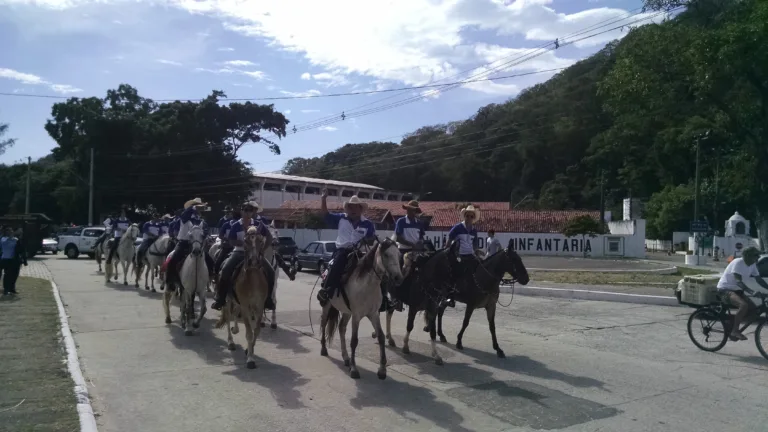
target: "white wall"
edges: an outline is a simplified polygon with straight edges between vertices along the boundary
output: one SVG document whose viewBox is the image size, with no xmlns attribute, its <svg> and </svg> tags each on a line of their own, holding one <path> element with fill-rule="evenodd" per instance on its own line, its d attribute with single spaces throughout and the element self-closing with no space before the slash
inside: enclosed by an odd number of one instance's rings
<svg viewBox="0 0 768 432">
<path fill-rule="evenodd" d="M 593 257 L 613 256 L 636 257 L 645 257 L 645 221 L 641 220 L 642 235 L 638 236 L 638 226 L 635 235 L 602 235 L 592 238 L 583 239 L 579 237 L 567 238 L 560 234 L 501 233 L 495 235 L 505 248 L 508 244 L 513 239 L 513 248 L 522 255 L 565 256 L 583 256 L 586 247 L 588 256 Z M 280 236 L 292 236 L 300 248 L 305 248 L 311 241 L 326 240 L 335 240 L 337 231 L 327 229 L 318 231 L 302 229 L 280 229 Z M 425 234 L 438 248 L 443 247 L 448 231 L 429 231 Z M 478 233 L 480 245 L 484 250 L 486 246 L 487 233 Z M 619 249 L 615 252 L 609 251 L 609 245 L 611 241 L 619 243 Z M 393 231 L 376 231 L 380 238 L 390 237 Z"/>
<path fill-rule="evenodd" d="M 259 190 L 257 187 L 252 193 L 250 198 L 254 199 L 258 202 L 265 208 L 280 208 L 284 201 L 293 200 L 319 201 L 321 197 L 319 194 L 299 193 L 294 192 L 266 190 Z M 347 197 L 335 196 L 328 196 L 328 203 L 342 203 L 350 198 Z M 384 201 L 371 198 L 365 198 L 364 201 Z M 388 192 L 380 191 L 386 195 Z M 368 192 L 373 196 L 373 192 L 365 191 Z"/>
</svg>

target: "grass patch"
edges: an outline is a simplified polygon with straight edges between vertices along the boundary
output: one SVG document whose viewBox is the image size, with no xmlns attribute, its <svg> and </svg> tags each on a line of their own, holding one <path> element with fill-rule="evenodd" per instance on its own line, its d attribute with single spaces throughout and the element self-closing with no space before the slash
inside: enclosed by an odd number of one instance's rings
<svg viewBox="0 0 768 432">
<path fill-rule="evenodd" d="M 66 352 L 61 341 L 58 310 L 50 282 L 42 279 L 20 277 L 17 284 L 18 297 L 0 297 L 0 367 L 0 431 L 24 432 L 29 431 L 47 431 L 66 432 L 79 430 L 79 420 L 76 409 L 76 399 L 73 392 L 74 385 L 65 365 Z"/>
<path fill-rule="evenodd" d="M 553 271 L 531 272 L 530 277 L 532 281 L 543 281 L 557 283 L 592 285 L 622 285 L 647 283 L 652 284 L 666 283 L 671 284 L 675 284 L 684 276 L 707 274 L 713 274 L 715 272 L 684 267 L 678 267 L 678 271 L 672 274 L 664 274 L 633 272 L 561 272 Z"/>
</svg>

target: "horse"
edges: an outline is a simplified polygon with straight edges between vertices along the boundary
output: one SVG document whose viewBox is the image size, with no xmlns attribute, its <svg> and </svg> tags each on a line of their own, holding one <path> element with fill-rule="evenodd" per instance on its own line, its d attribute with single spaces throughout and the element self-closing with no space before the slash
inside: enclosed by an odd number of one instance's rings
<svg viewBox="0 0 768 432">
<path fill-rule="evenodd" d="M 337 292 L 323 308 L 321 320 L 321 356 L 328 356 L 327 343 L 331 343 L 337 328 L 340 335 L 342 356 L 345 366 L 350 367 L 350 376 L 354 379 L 360 379 L 360 374 L 357 368 L 355 358 L 358 341 L 359 324 L 363 317 L 367 317 L 372 324 L 377 335 L 380 351 L 380 361 L 377 377 L 382 380 L 386 378 L 386 360 L 384 334 L 381 328 L 379 309 L 383 300 L 380 286 L 383 275 L 388 275 L 397 284 L 401 283 L 403 278 L 399 262 L 399 252 L 390 239 L 386 239 L 377 243 L 357 264 L 352 270 L 344 287 Z M 346 327 L 351 319 L 352 325 L 352 334 L 350 344 L 352 352 L 351 359 L 348 355 L 346 344 Z"/>
<path fill-rule="evenodd" d="M 226 325 L 228 333 L 228 348 L 234 351 L 235 345 L 231 334 L 238 334 L 237 320 L 239 316 L 243 321 L 246 333 L 247 346 L 246 351 L 247 360 L 246 365 L 248 369 L 256 368 L 254 353 L 255 340 L 259 337 L 261 326 L 256 322 L 261 319 L 269 292 L 268 281 L 263 268 L 267 264 L 261 252 L 266 239 L 258 233 L 257 227 L 251 226 L 247 230 L 244 240 L 245 257 L 241 268 L 234 283 L 234 298 L 229 298 L 215 327 L 220 328 Z M 229 324 L 233 319 L 235 323 L 233 329 Z"/>
<path fill-rule="evenodd" d="M 436 329 L 435 322 L 439 305 L 442 298 L 441 288 L 450 284 L 450 264 L 447 250 L 442 250 L 424 259 L 419 257 L 415 260 L 423 262 L 418 269 L 414 268 L 416 264 L 412 264 L 411 269 L 402 284 L 396 287 L 392 295 L 408 306 L 406 334 L 403 340 L 402 353 L 410 354 L 409 343 L 410 335 L 414 327 L 414 323 L 417 312 L 425 311 L 425 321 L 430 335 L 433 359 L 437 365 L 442 365 L 443 361 L 436 348 Z M 391 320 L 395 309 L 388 309 L 386 313 L 386 338 L 390 346 L 397 347 L 391 333 Z M 435 252 L 434 247 L 429 242 L 426 246 L 428 251 Z M 373 337 L 378 337 L 374 332 Z"/>
<path fill-rule="evenodd" d="M 208 250 L 208 254 L 214 262 L 216 262 L 221 252 L 221 248 L 222 244 L 221 239 L 217 238 Z M 215 274 L 210 283 L 209 291 L 215 291 L 218 280 Z"/>
<path fill-rule="evenodd" d="M 109 239 L 105 239 L 105 240 L 95 247 L 94 248 L 94 257 L 98 265 L 98 272 L 101 273 L 102 271 L 102 261 L 108 253 L 108 248 L 107 246 Z"/>
<path fill-rule="evenodd" d="M 114 280 L 118 280 L 118 262 L 122 263 L 124 279 L 124 285 L 128 285 L 127 276 L 133 262 L 135 253 L 135 242 L 140 232 L 139 228 L 137 224 L 131 224 L 121 238 L 112 258 L 112 265 L 107 264 L 105 268 L 105 281 L 109 282 L 114 271 Z"/>
<path fill-rule="evenodd" d="M 154 241 L 152 245 L 147 250 L 141 261 L 135 263 L 134 267 L 136 275 L 135 287 L 139 289 L 139 283 L 143 270 L 147 270 L 144 272 L 145 286 L 145 290 L 150 290 L 150 285 L 148 280 L 151 280 L 151 292 L 157 292 L 154 285 L 155 279 L 155 272 L 161 267 L 170 251 L 169 246 L 170 242 L 170 238 L 166 233 Z M 160 290 L 164 290 L 165 284 L 164 278 L 161 282 Z"/>
<path fill-rule="evenodd" d="M 207 310 L 206 303 L 206 292 L 209 280 L 208 269 L 205 262 L 204 249 L 205 236 L 202 227 L 193 224 L 189 232 L 189 239 L 192 249 L 189 255 L 184 260 L 179 274 L 180 278 L 180 286 L 176 289 L 180 290 L 181 327 L 185 330 L 185 335 L 190 336 L 194 334 L 192 328 L 198 328 Z M 165 320 L 166 324 L 171 323 L 169 305 L 173 293 L 168 290 L 164 293 L 163 305 L 166 316 Z M 200 302 L 200 313 L 195 322 L 194 304 L 196 294 Z"/>
<path fill-rule="evenodd" d="M 267 248 L 264 255 L 267 261 L 273 269 L 275 275 L 274 282 L 274 286 L 272 290 L 272 299 L 274 307 L 271 314 L 270 328 L 274 330 L 277 329 L 276 314 L 276 294 L 278 282 L 279 266 L 277 261 L 276 254 L 279 253 L 279 233 L 277 229 L 271 225 L 266 225 L 267 228 L 272 236 L 273 242 L 271 247 Z M 266 309 L 260 320 L 260 327 L 265 327 Z"/>
<path fill-rule="evenodd" d="M 496 304 L 500 294 L 499 285 L 505 273 L 509 273 L 516 282 L 526 286 L 529 281 L 529 275 L 520 257 L 513 249 L 511 239 L 508 247 L 488 257 L 479 263 L 473 275 L 476 286 L 472 288 L 461 291 L 454 296 L 454 300 L 467 305 L 461 329 L 457 336 L 456 349 L 463 350 L 462 338 L 474 310 L 485 308 L 494 350 L 499 358 L 506 357 L 503 351 L 498 345 L 495 328 L 495 318 Z M 442 318 L 447 304 L 438 309 L 437 322 L 437 333 L 442 343 L 447 341 L 442 331 Z M 426 326 L 425 331 L 429 330 Z"/>
</svg>

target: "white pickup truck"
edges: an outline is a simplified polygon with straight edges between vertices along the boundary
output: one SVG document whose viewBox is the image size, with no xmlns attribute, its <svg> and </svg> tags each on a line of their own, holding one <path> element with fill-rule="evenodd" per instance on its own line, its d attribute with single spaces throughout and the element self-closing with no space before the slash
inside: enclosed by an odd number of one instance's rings
<svg viewBox="0 0 768 432">
<path fill-rule="evenodd" d="M 76 259 L 82 252 L 93 258 L 94 256 L 93 249 L 96 241 L 105 231 L 105 227 L 76 227 L 67 229 L 66 231 L 58 235 L 58 250 L 64 252 L 68 259 Z"/>
</svg>

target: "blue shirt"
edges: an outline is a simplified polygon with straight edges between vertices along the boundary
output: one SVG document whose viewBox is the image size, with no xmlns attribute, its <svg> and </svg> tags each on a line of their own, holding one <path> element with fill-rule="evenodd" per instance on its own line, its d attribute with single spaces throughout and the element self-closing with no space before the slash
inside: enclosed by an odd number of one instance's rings
<svg viewBox="0 0 768 432">
<path fill-rule="evenodd" d="M 364 238 L 371 238 L 375 236 L 375 228 L 373 223 L 369 220 L 361 216 L 359 221 L 355 223 L 351 221 L 345 213 L 328 213 L 326 216 L 326 222 L 333 228 L 338 228 L 338 233 L 336 241 L 337 248 L 349 248 L 360 242 Z"/>
<path fill-rule="evenodd" d="M 14 237 L 2 237 L 0 240 L 0 247 L 2 251 L 0 258 L 5 259 L 11 259 L 15 258 L 16 244 L 17 246 L 18 239 Z"/>
<path fill-rule="evenodd" d="M 448 237 L 451 241 L 455 239 L 459 242 L 459 255 L 474 255 L 474 241 L 477 236 L 477 232 L 474 227 L 468 230 L 463 222 L 455 225 L 449 232 Z"/>
<path fill-rule="evenodd" d="M 233 245 L 237 241 L 243 241 L 246 233 L 242 224 L 243 219 L 241 219 L 236 221 L 232 221 L 230 229 L 228 233 L 228 239 Z M 266 236 L 270 234 L 268 229 L 264 224 L 251 219 L 251 226 L 256 226 L 259 234 Z M 242 251 L 244 250 L 243 246 L 235 246 L 234 250 Z"/>
<path fill-rule="evenodd" d="M 176 217 L 170 222 L 169 227 L 169 235 L 173 238 L 177 238 L 180 228 L 181 222 L 180 218 Z"/>
<path fill-rule="evenodd" d="M 168 222 L 164 220 L 159 223 L 160 229 L 161 234 L 169 234 L 170 228 L 169 224 Z"/>
<path fill-rule="evenodd" d="M 161 230 L 161 223 L 153 221 L 148 221 L 143 224 L 142 229 L 142 233 L 144 236 L 144 238 L 150 237 L 159 237 Z"/>
<path fill-rule="evenodd" d="M 407 217 L 402 217 L 396 221 L 395 228 L 395 232 L 398 236 L 402 236 L 408 242 L 415 243 L 422 239 L 425 233 L 422 222 L 417 219 L 409 219 Z M 398 243 L 398 248 L 404 250 L 408 250 L 412 249 L 412 246 Z"/>
<path fill-rule="evenodd" d="M 227 240 L 228 238 L 228 234 L 231 228 L 231 224 L 236 222 L 232 220 L 228 220 L 224 222 L 224 223 L 219 225 L 219 232 L 218 237 L 223 240 Z"/>
<path fill-rule="evenodd" d="M 131 224 L 130 220 L 126 217 L 121 216 L 112 220 L 112 226 L 115 238 L 120 238 L 130 226 Z"/>
</svg>

